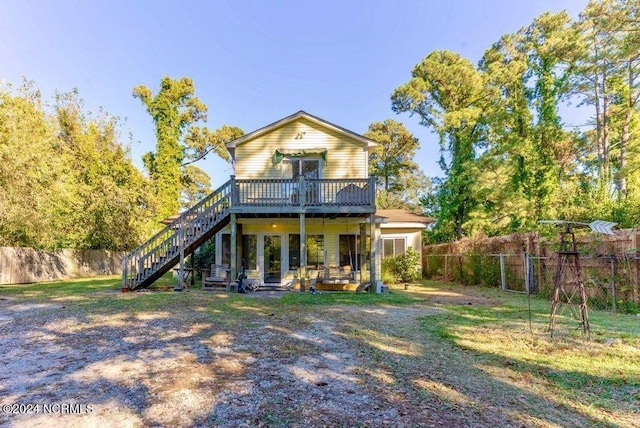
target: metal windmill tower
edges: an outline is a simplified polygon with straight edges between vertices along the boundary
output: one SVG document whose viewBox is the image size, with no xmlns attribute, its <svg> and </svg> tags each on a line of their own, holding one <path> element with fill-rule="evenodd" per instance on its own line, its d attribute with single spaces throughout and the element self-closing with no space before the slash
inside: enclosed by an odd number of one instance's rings
<svg viewBox="0 0 640 428">
<path fill-rule="evenodd" d="M 578 307 L 577 313 L 573 313 L 579 321 L 584 332 L 590 340 L 590 331 L 586 291 L 582 279 L 582 272 L 576 240 L 572 227 L 588 227 L 595 232 L 609 234 L 613 234 L 611 228 L 617 224 L 600 220 L 589 223 L 584 223 L 561 220 L 544 220 L 539 223 L 549 223 L 563 226 L 560 235 L 560 247 L 558 253 L 558 259 L 554 282 L 549 329 L 552 338 L 554 333 L 556 313 L 561 305 L 566 305 L 572 308 Z"/>
</svg>

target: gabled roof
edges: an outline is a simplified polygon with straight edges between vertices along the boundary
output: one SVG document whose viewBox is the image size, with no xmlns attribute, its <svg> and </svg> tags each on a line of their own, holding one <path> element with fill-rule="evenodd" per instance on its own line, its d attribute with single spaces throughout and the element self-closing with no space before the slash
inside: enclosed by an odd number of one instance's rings
<svg viewBox="0 0 640 428">
<path fill-rule="evenodd" d="M 236 148 L 239 145 L 264 135 L 301 118 L 308 120 L 318 125 L 329 129 L 333 131 L 366 144 L 367 148 L 370 149 L 376 146 L 376 142 L 361 135 L 348 130 L 304 111 L 300 109 L 300 111 L 250 133 L 246 134 L 243 136 L 226 144 L 227 149 L 231 150 Z"/>
<path fill-rule="evenodd" d="M 387 221 L 383 223 L 388 227 L 399 227 L 408 226 L 413 223 L 413 227 L 425 227 L 429 224 L 434 223 L 435 219 L 421 215 L 402 209 L 378 209 L 375 213 L 377 217 L 384 217 Z"/>
</svg>

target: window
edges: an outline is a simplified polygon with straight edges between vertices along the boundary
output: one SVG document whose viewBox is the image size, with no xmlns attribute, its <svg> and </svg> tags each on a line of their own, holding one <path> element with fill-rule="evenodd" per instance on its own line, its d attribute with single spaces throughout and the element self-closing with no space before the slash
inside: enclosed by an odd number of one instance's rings
<svg viewBox="0 0 640 428">
<path fill-rule="evenodd" d="M 320 266 L 325 264 L 324 256 L 324 235 L 307 235 L 307 264 L 311 265 Z"/>
<path fill-rule="evenodd" d="M 289 270 L 294 270 L 300 267 L 300 234 L 289 234 Z"/>
<path fill-rule="evenodd" d="M 246 264 L 246 270 L 257 270 L 257 235 L 253 235 L 242 235 L 242 257 Z"/>
<path fill-rule="evenodd" d="M 339 266 L 351 266 L 353 270 L 360 270 L 360 235 L 339 235 Z"/>
<path fill-rule="evenodd" d="M 406 240 L 403 238 L 382 238 L 382 257 L 396 256 L 404 254 L 406 250 Z"/>
<path fill-rule="evenodd" d="M 319 266 L 324 265 L 325 261 L 324 256 L 324 235 L 307 235 L 306 247 L 307 249 L 307 265 Z M 296 269 L 299 267 L 300 241 L 300 234 L 289 234 L 289 265 L 290 269 Z"/>
<path fill-rule="evenodd" d="M 257 265 L 257 235 L 242 235 L 242 257 L 246 262 L 246 270 L 255 270 Z M 221 243 L 222 257 L 221 263 L 231 266 L 231 235 L 226 233 L 222 235 Z M 237 268 L 241 269 L 242 265 Z"/>
<path fill-rule="evenodd" d="M 222 234 L 221 241 L 221 251 L 222 255 L 221 256 L 222 258 L 221 263 L 230 266 L 231 255 L 230 234 Z"/>
</svg>

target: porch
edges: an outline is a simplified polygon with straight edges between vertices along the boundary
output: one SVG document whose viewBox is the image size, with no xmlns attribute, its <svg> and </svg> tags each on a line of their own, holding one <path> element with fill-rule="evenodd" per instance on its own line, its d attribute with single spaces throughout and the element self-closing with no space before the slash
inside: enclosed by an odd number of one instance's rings
<svg viewBox="0 0 640 428">
<path fill-rule="evenodd" d="M 302 213 L 295 215 L 279 215 L 257 216 L 232 214 L 230 223 L 216 235 L 216 263 L 229 264 L 232 272 L 241 272 L 244 263 L 248 282 L 264 286 L 282 287 L 298 289 L 313 286 L 317 289 L 354 290 L 361 284 L 380 278 L 379 248 L 380 224 L 375 214 L 313 216 Z"/>
</svg>

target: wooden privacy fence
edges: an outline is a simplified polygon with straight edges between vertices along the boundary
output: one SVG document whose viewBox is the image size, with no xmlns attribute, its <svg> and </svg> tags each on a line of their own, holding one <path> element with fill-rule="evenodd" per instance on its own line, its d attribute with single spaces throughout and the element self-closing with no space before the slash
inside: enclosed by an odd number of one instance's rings
<svg viewBox="0 0 640 428">
<path fill-rule="evenodd" d="M 498 237 L 466 239 L 450 243 L 423 246 L 423 274 L 426 278 L 447 280 L 472 285 L 502 286 L 517 291 L 525 291 L 528 283 L 531 290 L 547 293 L 553 288 L 553 281 L 557 266 L 558 236 L 546 237 L 535 232 Z M 616 230 L 614 235 L 586 234 L 577 237 L 583 281 L 590 296 L 623 301 L 640 302 L 640 228 Z"/>
<path fill-rule="evenodd" d="M 14 247 L 0 247 L 0 284 L 19 284 L 66 279 L 77 277 L 87 277 L 103 275 L 121 274 L 122 258 L 125 254 L 124 252 L 101 250 L 82 250 L 64 249 L 47 251 L 30 248 Z"/>
</svg>

